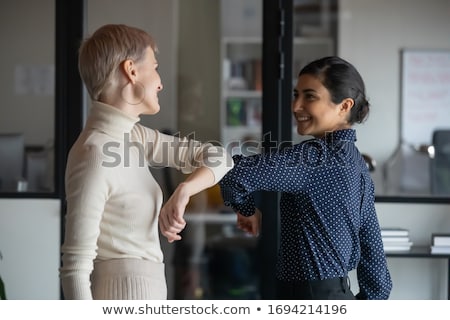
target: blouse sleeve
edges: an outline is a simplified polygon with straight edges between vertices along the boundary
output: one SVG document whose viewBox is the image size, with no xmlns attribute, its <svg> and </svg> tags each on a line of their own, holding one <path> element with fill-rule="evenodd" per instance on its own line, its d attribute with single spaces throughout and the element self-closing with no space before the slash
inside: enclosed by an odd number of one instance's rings
<svg viewBox="0 0 450 320">
<path fill-rule="evenodd" d="M 221 190 L 225 205 L 232 207 L 234 211 L 238 212 L 245 216 L 251 216 L 254 212 L 254 201 L 252 193 L 258 191 L 297 192 L 306 187 L 308 173 L 318 168 L 314 165 L 323 155 L 319 152 L 320 148 L 308 148 L 304 148 L 304 144 L 299 144 L 292 147 L 286 148 L 280 151 L 271 153 L 266 153 L 245 157 L 241 155 L 232 156 L 235 164 L 233 169 L 227 173 L 220 183 Z M 308 161 L 305 161 L 304 152 L 308 149 Z"/>
<path fill-rule="evenodd" d="M 392 283 L 388 267 L 381 237 L 380 228 L 375 208 L 373 195 L 374 191 L 373 182 L 367 178 L 365 182 L 366 189 L 363 193 L 364 197 L 362 201 L 362 216 L 360 232 L 361 257 L 357 269 L 357 274 L 360 291 L 356 296 L 360 299 L 370 299 L 381 300 L 388 299 L 392 287 Z"/>
</svg>

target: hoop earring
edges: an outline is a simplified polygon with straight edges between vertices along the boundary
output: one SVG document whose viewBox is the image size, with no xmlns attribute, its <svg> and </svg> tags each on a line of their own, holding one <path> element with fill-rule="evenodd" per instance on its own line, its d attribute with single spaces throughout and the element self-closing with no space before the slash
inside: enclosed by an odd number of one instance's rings
<svg viewBox="0 0 450 320">
<path fill-rule="evenodd" d="M 124 91 L 127 85 L 122 88 L 121 95 L 122 99 L 127 103 L 131 105 L 138 105 L 142 103 L 144 101 L 146 93 L 145 92 L 145 88 L 143 84 L 141 82 L 137 81 L 136 82 L 135 84 L 138 86 L 133 85 L 133 89 L 132 87 L 133 92 L 133 96 L 137 97 L 141 96 L 141 98 L 136 100 L 137 101 L 129 101 L 125 98 Z"/>
</svg>

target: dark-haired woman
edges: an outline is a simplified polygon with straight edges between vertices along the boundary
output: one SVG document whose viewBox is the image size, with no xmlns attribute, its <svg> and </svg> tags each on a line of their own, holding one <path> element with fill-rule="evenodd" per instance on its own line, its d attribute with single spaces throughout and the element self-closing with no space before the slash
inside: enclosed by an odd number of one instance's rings
<svg viewBox="0 0 450 320">
<path fill-rule="evenodd" d="M 273 191 L 282 192 L 280 203 L 281 236 L 277 263 L 278 299 L 388 299 L 392 286 L 390 274 L 388 270 L 374 203 L 374 185 L 365 162 L 355 143 L 357 135 L 352 125 L 365 121 L 369 111 L 369 103 L 366 97 L 363 79 L 353 65 L 338 57 L 332 56 L 313 61 L 301 70 L 294 91 L 292 111 L 296 121 L 298 134 L 313 137 L 289 148 L 247 157 L 234 156 L 235 167 L 225 175 L 220 184 L 225 203 L 238 213 L 238 227 L 257 236 L 259 232 L 262 212 L 256 208 L 252 193 L 256 191 Z M 347 275 L 354 268 L 357 272 L 359 291 L 355 296 L 351 290 Z"/>
</svg>

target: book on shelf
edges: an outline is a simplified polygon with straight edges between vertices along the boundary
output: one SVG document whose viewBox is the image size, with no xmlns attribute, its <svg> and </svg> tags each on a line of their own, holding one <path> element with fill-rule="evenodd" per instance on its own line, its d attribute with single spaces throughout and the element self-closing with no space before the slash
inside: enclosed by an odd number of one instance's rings
<svg viewBox="0 0 450 320">
<path fill-rule="evenodd" d="M 385 252 L 401 252 L 408 251 L 410 250 L 412 246 L 412 242 L 408 241 L 410 242 L 401 243 L 397 242 L 383 242 L 383 247 Z"/>
<path fill-rule="evenodd" d="M 382 239 L 383 243 L 406 243 L 410 242 L 410 240 L 409 236 L 382 236 Z"/>
<path fill-rule="evenodd" d="M 262 112 L 261 101 L 258 99 L 250 99 L 246 101 L 246 125 L 249 126 L 261 126 L 262 120 Z"/>
<path fill-rule="evenodd" d="M 409 236 L 409 230 L 407 229 L 401 228 L 395 227 L 397 228 L 390 228 L 386 227 L 388 228 L 381 228 L 381 236 Z"/>
<path fill-rule="evenodd" d="M 257 127 L 261 126 L 262 119 L 261 106 L 261 101 L 258 99 L 247 99 L 235 97 L 229 97 L 226 102 L 226 122 L 227 126 L 240 126 Z"/>
<path fill-rule="evenodd" d="M 405 252 L 410 250 L 412 246 L 412 242 L 410 240 L 409 234 L 409 230 L 402 228 L 395 227 L 397 228 L 381 228 L 381 233 L 383 245 L 385 252 Z"/>
<path fill-rule="evenodd" d="M 227 101 L 227 108 L 226 112 L 227 116 L 226 118 L 226 122 L 228 126 L 242 126 L 246 124 L 246 114 L 245 103 L 243 99 L 237 98 L 229 98 Z"/>
<path fill-rule="evenodd" d="M 432 236 L 431 242 L 433 246 L 450 246 L 450 234 L 444 233 L 433 233 Z"/>
<path fill-rule="evenodd" d="M 262 91 L 262 59 L 257 59 L 253 60 L 254 71 L 253 78 L 253 89 L 257 91 Z"/>
<path fill-rule="evenodd" d="M 258 59 L 248 58 L 250 59 L 236 60 L 228 60 L 228 58 L 224 64 L 224 78 L 228 85 L 228 89 L 233 90 L 249 90 L 262 91 L 262 60 Z"/>
<path fill-rule="evenodd" d="M 446 246 L 442 245 L 440 246 L 432 245 L 431 248 L 431 253 L 434 254 L 449 254 L 450 256 L 450 246 Z"/>
</svg>

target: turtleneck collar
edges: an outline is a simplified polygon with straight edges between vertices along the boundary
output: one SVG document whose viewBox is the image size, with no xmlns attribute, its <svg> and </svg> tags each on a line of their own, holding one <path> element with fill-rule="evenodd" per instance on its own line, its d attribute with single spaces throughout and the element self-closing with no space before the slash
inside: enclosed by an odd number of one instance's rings
<svg viewBox="0 0 450 320">
<path fill-rule="evenodd" d="M 87 120 L 86 127 L 96 129 L 101 131 L 113 137 L 118 138 L 123 138 L 124 133 L 130 133 L 135 124 L 139 122 L 140 118 L 131 116 L 120 110 L 110 105 L 97 101 L 93 101 L 89 116 Z"/>
</svg>

